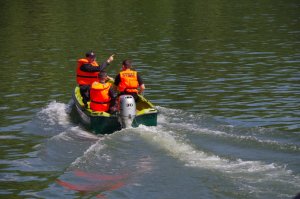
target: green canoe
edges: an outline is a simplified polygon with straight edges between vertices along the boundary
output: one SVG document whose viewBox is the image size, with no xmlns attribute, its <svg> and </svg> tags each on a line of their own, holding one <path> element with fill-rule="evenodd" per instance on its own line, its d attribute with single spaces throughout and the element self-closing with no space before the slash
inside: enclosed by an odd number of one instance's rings
<svg viewBox="0 0 300 199">
<path fill-rule="evenodd" d="M 110 134 L 114 132 L 122 129 L 122 125 L 120 119 L 120 113 L 118 112 L 111 114 L 106 112 L 102 112 L 94 111 L 89 108 L 85 108 L 84 104 L 83 104 L 81 95 L 80 94 L 80 90 L 78 86 L 74 90 L 73 97 L 75 108 L 77 113 L 78 113 L 80 122 L 87 128 L 91 130 L 96 134 Z M 148 126 L 157 126 L 157 117 L 158 111 L 153 104 L 146 99 L 141 95 L 139 95 L 139 99 L 136 104 L 136 115 L 132 122 L 132 127 L 136 127 L 140 125 L 140 124 Z"/>
</svg>

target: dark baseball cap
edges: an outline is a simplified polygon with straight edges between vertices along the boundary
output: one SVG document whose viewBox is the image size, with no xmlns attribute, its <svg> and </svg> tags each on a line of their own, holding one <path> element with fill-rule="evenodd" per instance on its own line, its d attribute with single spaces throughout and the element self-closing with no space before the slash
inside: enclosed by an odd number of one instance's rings
<svg viewBox="0 0 300 199">
<path fill-rule="evenodd" d="M 97 57 L 96 56 L 96 54 L 92 51 L 90 51 L 86 53 L 86 57 L 93 58 Z"/>
</svg>

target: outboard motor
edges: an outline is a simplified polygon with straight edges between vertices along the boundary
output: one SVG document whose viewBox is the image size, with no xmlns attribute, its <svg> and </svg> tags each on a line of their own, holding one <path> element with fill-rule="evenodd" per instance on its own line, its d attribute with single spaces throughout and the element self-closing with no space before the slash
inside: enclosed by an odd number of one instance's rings
<svg viewBox="0 0 300 199">
<path fill-rule="evenodd" d="M 121 95 L 120 98 L 120 116 L 122 127 L 122 128 L 126 128 L 131 127 L 133 121 L 136 115 L 136 104 L 134 99 L 132 95 Z"/>
</svg>

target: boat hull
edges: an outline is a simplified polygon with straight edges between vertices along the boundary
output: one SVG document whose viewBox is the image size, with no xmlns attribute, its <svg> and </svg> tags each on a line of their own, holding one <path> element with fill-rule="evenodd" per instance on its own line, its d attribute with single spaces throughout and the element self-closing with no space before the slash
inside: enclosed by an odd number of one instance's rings
<svg viewBox="0 0 300 199">
<path fill-rule="evenodd" d="M 122 129 L 121 121 L 119 117 L 120 114 L 117 112 L 113 114 L 110 114 L 106 112 L 97 112 L 85 107 L 82 101 L 82 98 L 79 91 L 79 87 L 76 87 L 73 94 L 74 105 L 77 113 L 79 117 L 80 123 L 86 128 L 96 134 L 110 134 L 114 132 Z M 157 116 L 158 112 L 156 108 L 146 99 L 142 96 L 139 96 L 140 98 L 137 103 L 137 114 L 132 123 L 132 127 L 138 127 L 139 125 L 152 126 L 157 126 Z"/>
</svg>

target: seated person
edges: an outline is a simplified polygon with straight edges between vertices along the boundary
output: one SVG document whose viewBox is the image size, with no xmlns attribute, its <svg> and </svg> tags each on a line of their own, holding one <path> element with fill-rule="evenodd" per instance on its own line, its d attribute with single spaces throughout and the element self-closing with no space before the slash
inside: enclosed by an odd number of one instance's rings
<svg viewBox="0 0 300 199">
<path fill-rule="evenodd" d="M 140 94 L 145 90 L 145 86 L 139 74 L 135 71 L 131 69 L 131 67 L 132 65 L 130 60 L 124 60 L 122 63 L 122 71 L 116 76 L 114 84 L 120 92 L 120 95 L 127 94 L 132 95 L 136 102 L 138 99 L 138 94 Z"/>
<path fill-rule="evenodd" d="M 91 100 L 90 104 L 90 108 L 94 111 L 109 112 L 110 109 L 112 113 L 116 108 L 115 107 L 116 95 L 112 87 L 111 88 L 111 83 L 107 82 L 108 78 L 107 74 L 105 71 L 101 71 L 98 75 L 99 81 L 95 81 L 91 86 L 90 91 L 90 100 Z"/>
<path fill-rule="evenodd" d="M 78 64 L 76 72 L 76 76 L 77 84 L 78 84 L 80 88 L 80 92 L 83 99 L 83 104 L 84 102 L 85 106 L 90 99 L 89 94 L 89 90 L 91 85 L 94 81 L 98 81 L 98 76 L 99 72 L 103 70 L 112 62 L 114 58 L 112 57 L 115 55 L 112 55 L 104 62 L 99 66 L 96 60 L 96 56 L 94 52 L 92 51 L 91 51 L 86 53 L 86 57 L 78 60 Z"/>
</svg>

